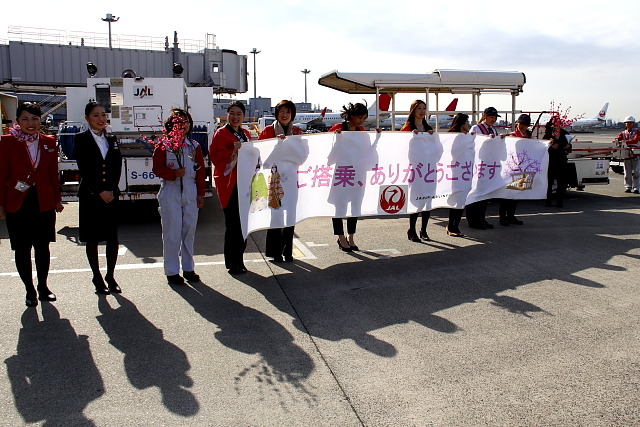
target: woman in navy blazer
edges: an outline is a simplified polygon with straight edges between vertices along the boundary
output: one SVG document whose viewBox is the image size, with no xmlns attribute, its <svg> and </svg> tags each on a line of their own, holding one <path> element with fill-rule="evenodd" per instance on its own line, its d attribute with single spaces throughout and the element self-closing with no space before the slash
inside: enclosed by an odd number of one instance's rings
<svg viewBox="0 0 640 427">
<path fill-rule="evenodd" d="M 108 116 L 103 106 L 91 101 L 85 108 L 85 118 L 89 125 L 89 129 L 75 136 L 74 147 L 77 162 L 81 177 L 78 195 L 79 199 L 79 240 L 86 243 L 87 258 L 93 274 L 92 281 L 98 294 L 120 293 L 121 289 L 113 277 L 117 260 L 119 244 L 117 230 L 118 213 L 117 204 L 119 197 L 118 185 L 120 180 L 122 165 L 122 158 L 116 137 L 106 131 Z M 107 272 L 103 279 L 100 271 L 98 256 L 98 246 L 100 241 L 106 241 Z"/>
<path fill-rule="evenodd" d="M 43 301 L 56 301 L 56 296 L 48 288 L 47 283 L 50 261 L 49 243 L 55 240 L 55 226 L 56 212 L 63 211 L 58 174 L 58 154 L 55 138 L 39 133 L 40 126 L 41 110 L 37 104 L 25 103 L 18 106 L 16 113 L 17 125 L 10 129 L 10 133 L 1 137 L 0 144 L 0 218 L 6 217 L 11 247 L 15 252 L 15 262 L 18 273 L 26 288 L 26 306 L 36 307 L 39 299 Z M 33 247 L 38 282 L 36 295 L 32 275 L 31 251 Z"/>
</svg>

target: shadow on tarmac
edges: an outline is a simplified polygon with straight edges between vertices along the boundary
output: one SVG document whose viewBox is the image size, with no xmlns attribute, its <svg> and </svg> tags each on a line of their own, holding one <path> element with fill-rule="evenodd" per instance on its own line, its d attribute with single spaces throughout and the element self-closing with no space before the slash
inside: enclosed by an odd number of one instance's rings
<svg viewBox="0 0 640 427">
<path fill-rule="evenodd" d="M 103 381 L 92 356 L 87 336 L 76 334 L 68 319 L 63 319 L 53 304 L 42 302 L 42 320 L 38 319 L 38 309 L 27 308 L 22 316 L 22 323 L 17 346 L 17 354 L 5 360 L 16 407 L 26 423 L 44 422 L 44 426 L 72 425 L 77 426 L 94 426 L 94 422 L 86 417 L 83 412 L 87 405 L 105 393 Z"/>
<path fill-rule="evenodd" d="M 526 222 L 525 226 L 499 227 L 485 231 L 466 231 L 482 244 L 412 255 L 373 259 L 365 252 L 351 256 L 357 260 L 333 265 L 325 269 L 319 269 L 301 260 L 280 264 L 272 271 L 286 298 L 276 297 L 259 281 L 237 278 L 260 292 L 278 309 L 290 315 L 298 328 L 316 337 L 332 341 L 351 340 L 364 349 L 382 357 L 393 357 L 397 353 L 394 346 L 373 336 L 373 331 L 394 325 L 412 322 L 441 333 L 454 333 L 463 328 L 436 314 L 446 309 L 487 299 L 495 306 L 511 313 L 533 319 L 532 313 L 548 313 L 542 308 L 528 302 L 501 293 L 529 284 L 547 280 L 559 280 L 579 286 L 597 289 L 605 288 L 607 284 L 598 282 L 594 276 L 584 273 L 590 269 L 621 271 L 625 269 L 608 263 L 614 256 L 627 254 L 639 246 L 639 239 L 620 237 L 640 229 L 638 215 L 613 209 L 611 201 L 590 194 L 588 198 L 575 197 L 564 211 L 543 209 L 540 201 L 520 202 L 519 212 Z M 551 212 L 550 215 L 526 215 Z M 366 230 L 366 221 L 360 229 Z"/>
<path fill-rule="evenodd" d="M 221 344 L 231 349 L 247 354 L 257 354 L 261 359 L 238 373 L 234 379 L 236 390 L 240 392 L 242 379 L 253 378 L 279 396 L 281 406 L 286 407 L 286 402 L 287 386 L 293 387 L 297 394 L 304 395 L 309 405 L 316 401 L 316 395 L 305 385 L 305 381 L 315 369 L 313 359 L 301 348 L 293 342 L 294 338 L 281 324 L 259 311 L 231 299 L 202 283 L 190 283 L 190 286 L 173 286 L 174 291 L 183 298 L 206 320 L 220 328 L 214 335 Z M 264 278 L 248 272 L 242 276 L 257 286 L 265 283 Z"/>
<path fill-rule="evenodd" d="M 193 386 L 193 382 L 187 373 L 191 367 L 185 352 L 172 343 L 164 339 L 163 332 L 145 318 L 133 303 L 118 293 L 113 295 L 120 306 L 114 309 L 104 294 L 99 296 L 98 305 L 101 315 L 96 318 L 109 338 L 109 342 L 124 354 L 124 367 L 130 383 L 138 389 L 142 390 L 154 386 L 158 387 L 162 396 L 162 403 L 170 412 L 185 417 L 195 416 L 199 410 L 199 403 L 193 394 L 187 389 Z"/>
</svg>

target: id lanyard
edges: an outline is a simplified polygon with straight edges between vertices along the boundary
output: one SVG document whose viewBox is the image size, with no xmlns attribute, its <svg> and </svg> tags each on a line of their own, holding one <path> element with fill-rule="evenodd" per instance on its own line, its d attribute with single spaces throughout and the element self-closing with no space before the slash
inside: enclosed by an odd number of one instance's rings
<svg viewBox="0 0 640 427">
<path fill-rule="evenodd" d="M 28 176 L 27 176 L 26 180 L 29 181 L 29 178 L 36 172 L 37 168 L 39 165 L 41 149 L 39 144 L 39 140 L 38 140 L 37 144 L 37 149 L 35 161 L 33 158 L 31 152 L 27 143 L 25 141 L 25 147 L 29 156 L 32 169 Z"/>
</svg>

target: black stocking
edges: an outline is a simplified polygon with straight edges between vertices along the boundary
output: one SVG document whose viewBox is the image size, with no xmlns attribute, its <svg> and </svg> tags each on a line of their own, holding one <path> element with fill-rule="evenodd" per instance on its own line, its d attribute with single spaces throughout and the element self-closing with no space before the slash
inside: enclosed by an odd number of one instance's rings
<svg viewBox="0 0 640 427">
<path fill-rule="evenodd" d="M 421 233 L 426 233 L 426 230 L 428 222 L 429 221 L 431 212 L 429 211 L 423 211 L 422 214 Z"/>
<path fill-rule="evenodd" d="M 119 244 L 117 240 L 110 240 L 106 242 L 107 274 L 106 272 L 106 277 L 113 278 L 117 260 L 118 254 Z"/>
<path fill-rule="evenodd" d="M 99 261 L 98 256 L 98 241 L 87 241 L 86 244 L 86 253 L 90 268 L 91 268 L 94 278 L 102 278 L 100 271 Z"/>
<path fill-rule="evenodd" d="M 49 242 L 39 242 L 34 244 L 34 255 L 37 274 L 38 285 L 38 289 L 47 290 L 47 282 L 48 274 L 50 266 L 50 253 Z"/>
<path fill-rule="evenodd" d="M 35 296 L 35 289 L 33 283 L 32 273 L 31 252 L 31 246 L 23 247 L 15 250 L 15 262 L 18 273 L 25 286 L 28 295 Z"/>
</svg>

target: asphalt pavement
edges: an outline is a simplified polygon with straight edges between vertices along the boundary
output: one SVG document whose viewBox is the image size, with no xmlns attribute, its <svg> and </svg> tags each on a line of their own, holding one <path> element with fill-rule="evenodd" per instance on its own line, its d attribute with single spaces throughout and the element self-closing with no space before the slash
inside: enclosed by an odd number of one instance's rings
<svg viewBox="0 0 640 427">
<path fill-rule="evenodd" d="M 308 219 L 296 226 L 296 246 L 293 263 L 274 264 L 263 257 L 265 231 L 251 234 L 245 256 L 248 274 L 230 276 L 223 265 L 223 215 L 216 199 L 208 199 L 200 215 L 196 245 L 196 270 L 203 282 L 181 287 L 169 287 L 163 273 L 159 217 L 152 203 L 136 202 L 122 208 L 120 257 L 116 277 L 124 291 L 122 295 L 95 296 L 82 244 L 77 242 L 77 203 L 69 203 L 57 219 L 58 241 L 51 246 L 50 286 L 59 300 L 26 309 L 23 286 L 17 276 L 4 222 L 0 221 L 0 317 L 0 425 L 95 426 L 155 425 L 217 426 L 640 426 L 640 195 L 622 193 L 621 175 L 611 174 L 611 185 L 589 187 L 583 192 L 570 191 L 563 209 L 545 207 L 542 201 L 520 201 L 517 212 L 524 225 L 498 226 L 496 202 L 490 204 L 488 214 L 496 229 L 482 231 L 460 226 L 465 238 L 446 236 L 447 210 L 434 210 L 428 229 L 432 241 L 417 243 L 407 241 L 408 218 L 365 218 L 358 222 L 357 243 L 362 251 L 347 254 L 338 250 L 329 218 Z"/>
</svg>

